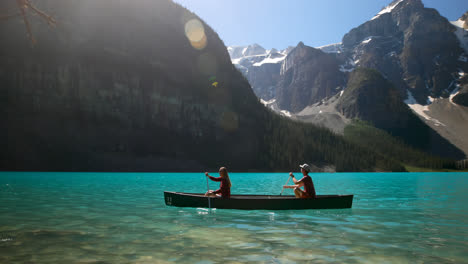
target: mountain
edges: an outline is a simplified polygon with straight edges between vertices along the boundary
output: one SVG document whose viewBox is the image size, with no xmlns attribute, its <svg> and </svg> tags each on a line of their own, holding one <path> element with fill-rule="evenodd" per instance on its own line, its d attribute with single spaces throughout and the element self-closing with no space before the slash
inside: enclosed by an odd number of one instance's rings
<svg viewBox="0 0 468 264">
<path fill-rule="evenodd" d="M 258 44 L 255 44 L 247 46 L 227 47 L 228 51 L 233 64 L 238 68 L 249 81 L 256 95 L 264 100 L 270 100 L 276 97 L 276 84 L 279 80 L 281 63 L 286 57 L 291 48 L 279 51 L 275 49 L 266 50 Z"/>
<path fill-rule="evenodd" d="M 257 44 L 253 44 L 253 45 L 233 47 L 229 47 L 227 48 L 229 54 L 232 59 L 237 59 L 246 57 L 250 57 L 260 55 L 266 55 L 267 51 L 264 48 Z"/>
<path fill-rule="evenodd" d="M 344 88 L 345 80 L 344 73 L 340 71 L 339 64 L 335 57 L 316 49 L 305 46 L 301 41 L 288 55 L 282 64 L 281 71 L 281 78 L 277 86 L 277 103 L 280 108 L 293 112 L 298 112 L 306 107 L 338 93 Z"/>
<path fill-rule="evenodd" d="M 462 77 L 467 69 L 468 65 L 464 59 L 466 55 L 454 26 L 434 9 L 425 8 L 420 0 L 396 0 L 369 21 L 352 30 L 344 36 L 342 41 L 345 56 L 353 60 L 358 67 L 362 67 L 376 69 L 396 87 L 402 98 L 407 98 L 406 103 L 427 125 L 463 150 L 468 155 L 467 139 L 459 139 L 464 125 L 455 123 L 453 116 L 464 116 L 468 115 L 468 110 L 461 106 L 439 107 L 440 108 L 427 106 L 437 101 L 437 104 L 451 105 L 452 95 L 458 91 Z M 402 136 L 408 141 L 414 131 L 408 127 L 406 133 Z M 461 154 L 455 151 L 452 157 L 463 158 Z M 379 123 L 379 117 L 369 121 Z M 450 150 L 437 153 L 447 155 Z M 434 118 L 430 115 L 439 117 Z M 425 134 L 428 132 L 419 132 Z"/>
<path fill-rule="evenodd" d="M 346 88 L 337 105 L 336 109 L 348 117 L 353 118 L 357 118 L 368 121 L 373 121 L 375 126 L 386 130 L 396 127 L 403 127 L 411 125 L 414 120 L 402 120 L 399 118 L 408 116 L 411 113 L 408 107 L 404 104 L 402 99 L 398 92 L 390 82 L 381 75 L 378 71 L 365 68 L 357 68 L 350 74 Z M 407 113 L 402 115 L 402 111 Z"/>
<path fill-rule="evenodd" d="M 350 123 L 350 118 L 367 117 L 369 122 L 383 125 L 391 119 L 391 125 L 407 118 L 408 112 L 404 111 L 393 114 L 382 110 L 380 103 L 399 101 L 399 105 L 404 102 L 425 124 L 449 141 L 446 152 L 437 147 L 443 153 L 447 154 L 454 150 L 452 157 L 462 158 L 464 155 L 448 145 L 455 144 L 468 155 L 468 138 L 460 134 L 466 122 L 460 122 L 468 113 L 466 106 L 467 91 L 465 74 L 468 70 L 468 56 L 466 50 L 466 13 L 457 21 L 451 23 L 434 9 L 424 7 L 421 0 L 394 0 L 370 20 L 351 30 L 343 36 L 342 42 L 316 48 L 308 47 L 301 43 L 288 53 L 281 66 L 279 79 L 276 83 L 276 98 L 269 98 L 268 106 L 293 118 L 326 126 L 341 134 L 345 126 Z M 370 90 L 366 100 L 350 101 L 342 96 L 352 83 L 352 72 L 359 68 L 375 69 L 385 79 L 391 83 L 398 94 L 398 99 L 392 98 L 386 90 Z M 404 133 L 399 126 L 400 134 L 408 143 L 414 132 L 408 128 Z M 352 114 L 351 109 L 360 109 L 359 115 Z M 387 126 L 387 133 L 396 130 Z M 397 118 L 396 114 L 404 115 Z"/>
<path fill-rule="evenodd" d="M 434 9 L 425 8 L 420 0 L 395 0 L 384 10 L 388 12 L 382 12 L 369 21 L 352 30 L 343 37 L 343 46 L 349 57 L 356 61 L 357 66 L 376 69 L 396 85 L 403 95 L 408 89 L 419 104 L 425 104 L 429 96 L 435 98 L 442 97 L 447 98 L 456 87 L 455 83 L 460 67 L 466 66 L 459 59 L 464 53 L 456 36 L 454 27 Z"/>
<path fill-rule="evenodd" d="M 345 78 L 334 80 L 331 72 L 327 78 L 316 78 L 328 73 L 320 68 L 320 58 L 327 58 L 330 63 L 339 65 L 339 75 L 354 70 L 354 64 L 346 65 L 344 57 L 339 55 L 342 51 L 342 44 L 338 43 L 315 48 L 308 47 L 301 42 L 295 47 L 289 47 L 279 53 L 286 55 L 277 61 L 271 61 L 260 65 L 255 63 L 264 59 L 266 55 L 239 57 L 240 51 L 245 50 L 250 46 L 234 47 L 228 47 L 233 64 L 239 69 L 248 80 L 256 94 L 264 105 L 285 116 L 326 127 L 338 133 L 342 133 L 344 128 L 350 121 L 334 108 L 338 94 L 343 92 Z M 300 58 L 301 54 L 309 54 L 314 53 L 310 58 L 315 60 L 315 64 Z M 308 76 L 307 71 L 300 67 L 314 68 L 317 72 L 312 76 Z M 285 80 L 284 75 L 290 68 L 294 68 L 289 74 L 290 78 Z M 286 56 L 297 48 L 297 52 L 286 61 Z M 305 87 L 312 87 L 315 92 L 308 92 Z M 336 73 L 336 65 L 327 65 L 327 68 L 334 68 Z M 305 63 L 301 66 L 293 64 L 298 61 Z M 339 58 L 338 62 L 333 62 L 333 56 Z M 303 80 L 295 80 L 291 79 L 299 76 Z M 301 94 L 305 90 L 308 95 Z M 313 48 L 316 52 L 310 52 Z M 328 82 L 332 77 L 332 83 Z M 332 87 L 336 83 L 341 84 Z M 321 96 L 316 97 L 318 92 Z"/>
<path fill-rule="evenodd" d="M 51 0 L 38 3 L 39 8 L 56 15 L 57 28 L 49 28 L 38 20 L 32 22 L 32 29 L 38 44 L 31 46 L 21 19 L 12 19 L 2 23 L 0 33 L 3 40 L 0 45 L 2 101 L 1 109 L 2 127 L 7 128 L 2 130 L 2 169 L 50 170 L 151 170 L 155 168 L 188 170 L 199 169 L 210 163 L 223 148 L 231 148 L 232 163 L 247 166 L 249 155 L 237 153 L 253 151 L 248 147 L 259 147 L 252 141 L 243 148 L 228 146 L 235 140 L 247 142 L 256 138 L 252 129 L 235 130 L 240 126 L 254 121 L 253 117 L 244 116 L 249 107 L 260 108 L 249 86 L 232 66 L 224 45 L 215 32 L 193 14 L 168 0 L 155 2 L 146 0 L 113 2 L 109 0 L 69 2 Z M 189 26 L 202 30 L 206 41 L 203 49 L 196 43 L 191 43 L 187 37 Z M 212 82 L 220 83 L 216 88 Z"/>
<path fill-rule="evenodd" d="M 315 47 L 318 49 L 326 53 L 340 53 L 344 50 L 343 49 L 342 43 L 334 43 L 336 44 L 331 44 L 318 47 Z"/>
<path fill-rule="evenodd" d="M 405 170 L 399 163 L 348 141 L 324 128 L 289 120 L 270 111 L 259 102 L 246 79 L 232 64 L 226 48 L 215 32 L 197 16 L 170 0 L 151 1 L 147 0 L 87 0 L 75 1 L 45 0 L 37 3 L 39 9 L 55 16 L 57 28 L 51 28 L 35 17 L 31 17 L 31 31 L 37 41 L 34 46 L 30 42 L 23 22 L 19 17 L 0 22 L 0 112 L 0 170 L 86 171 L 204 171 L 224 165 L 234 171 L 258 170 L 263 171 L 279 170 L 288 171 L 303 162 L 311 163 L 321 167 L 332 167 L 338 171 Z M 256 61 L 252 64 L 278 59 L 286 54 L 274 51 L 267 52 L 258 62 L 254 59 L 263 51 L 259 46 L 237 52 Z M 0 6 L 3 11 L 15 8 L 15 1 L 2 1 Z"/>
<path fill-rule="evenodd" d="M 459 86 L 459 90 L 451 96 L 451 99 L 453 103 L 463 106 L 468 107 L 468 76 L 467 74 L 463 74 L 462 78 L 461 78 Z"/>
<path fill-rule="evenodd" d="M 463 15 L 456 21 L 451 22 L 456 28 L 455 33 L 460 42 L 461 47 L 464 49 L 465 53 L 458 59 L 466 63 L 468 62 L 468 11 Z M 467 67 L 466 67 L 459 72 L 460 77 L 459 90 L 451 97 L 453 97 L 452 101 L 459 105 L 468 106 L 468 75 L 464 72 L 468 72 Z"/>
<path fill-rule="evenodd" d="M 449 22 L 456 27 L 456 29 L 455 33 L 460 42 L 462 48 L 464 49 L 465 53 L 468 53 L 468 32 L 467 34 L 468 28 L 468 11 L 460 17 L 457 21 L 455 21 Z M 462 58 L 463 61 L 466 58 Z"/>
<path fill-rule="evenodd" d="M 357 119 L 367 121 L 377 128 L 381 129 L 400 139 L 408 145 L 413 146 L 430 154 L 447 157 L 463 158 L 463 153 L 438 134 L 417 117 L 403 101 L 399 93 L 393 84 L 389 80 L 384 78 L 378 71 L 365 68 L 358 68 L 350 74 L 346 89 L 338 101 L 336 108 L 339 111 L 345 116 L 351 119 Z"/>
</svg>

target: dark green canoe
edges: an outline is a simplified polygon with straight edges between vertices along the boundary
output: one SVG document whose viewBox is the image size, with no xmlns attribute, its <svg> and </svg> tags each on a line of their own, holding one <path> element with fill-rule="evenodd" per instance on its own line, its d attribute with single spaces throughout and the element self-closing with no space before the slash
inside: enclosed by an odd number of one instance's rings
<svg viewBox="0 0 468 264">
<path fill-rule="evenodd" d="M 353 195 L 319 195 L 315 198 L 298 199 L 293 196 L 267 195 L 233 195 L 229 198 L 210 197 L 210 198 L 204 196 L 204 194 L 196 193 L 190 193 L 170 192 L 164 191 L 165 204 L 169 206 L 184 207 L 210 208 L 227 209 L 256 210 L 287 210 L 310 209 L 339 209 L 350 208 L 352 207 Z"/>
</svg>

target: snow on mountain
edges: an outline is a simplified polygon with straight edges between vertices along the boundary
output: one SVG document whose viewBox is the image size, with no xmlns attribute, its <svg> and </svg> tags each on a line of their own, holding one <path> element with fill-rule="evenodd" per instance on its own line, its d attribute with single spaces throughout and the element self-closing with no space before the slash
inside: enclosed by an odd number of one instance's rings
<svg viewBox="0 0 468 264">
<path fill-rule="evenodd" d="M 456 100 L 468 90 L 462 83 L 468 64 L 468 11 L 457 21 L 449 22 L 429 8 L 425 8 L 422 0 L 394 0 L 370 20 L 351 30 L 342 38 L 342 42 L 306 49 L 310 52 L 297 52 L 303 43 L 282 51 L 272 49 L 266 50 L 255 45 L 227 48 L 233 63 L 248 79 L 255 93 L 264 105 L 283 115 L 303 121 L 324 125 L 341 132 L 346 124 L 344 117 L 331 103 L 323 103 L 322 100 L 331 100 L 328 94 L 320 94 L 314 93 L 323 82 L 342 78 L 345 83 L 357 68 L 371 68 L 379 72 L 382 77 L 392 83 L 401 97 L 407 97 L 406 105 L 430 127 L 468 153 L 468 142 L 461 134 L 466 134 L 468 111 Z M 289 100 L 296 104 L 305 98 L 319 98 L 320 103 L 306 102 L 306 107 L 301 111 L 302 105 L 293 109 L 285 106 L 284 101 Z M 344 90 L 347 84 L 341 84 L 333 92 L 335 100 L 346 97 Z M 322 66 L 331 64 L 336 66 L 323 71 Z M 332 71 L 336 71 L 330 76 L 324 76 Z M 289 70 L 295 68 L 288 75 L 284 74 Z M 371 121 L 382 121 L 377 117 Z M 389 118 L 382 114 L 382 120 Z"/>
<path fill-rule="evenodd" d="M 254 63 L 254 64 L 252 65 L 257 67 L 262 65 L 266 63 L 278 63 L 282 61 L 286 58 L 286 55 L 281 54 L 277 53 L 273 53 L 275 54 L 269 54 L 266 58 L 259 62 Z"/>
<path fill-rule="evenodd" d="M 227 47 L 230 56 L 233 64 L 239 67 L 249 67 L 253 66 L 257 67 L 269 63 L 278 63 L 282 61 L 287 55 L 291 48 L 290 46 L 286 49 L 279 51 L 276 49 L 265 50 L 264 48 L 257 44 L 245 46 L 231 46 Z"/>
<path fill-rule="evenodd" d="M 371 40 L 372 42 L 372 36 L 365 39 L 365 40 L 360 43 L 362 44 L 368 44 Z"/>
<path fill-rule="evenodd" d="M 274 48 L 267 50 L 257 44 L 245 46 L 233 46 L 227 47 L 228 52 L 234 65 L 249 81 L 253 90 L 258 97 L 265 100 L 270 100 L 275 97 L 276 85 L 280 76 L 280 68 L 288 53 L 293 49 L 292 47 L 279 51 Z"/>
<path fill-rule="evenodd" d="M 342 51 L 342 43 L 334 43 L 336 44 L 331 44 L 318 47 L 315 48 L 318 49 L 319 49 L 326 53 L 341 53 Z"/>
<path fill-rule="evenodd" d="M 394 1 L 389 5 L 383 9 L 375 16 L 370 20 L 373 20 L 377 18 L 383 14 L 388 13 L 389 13 L 399 4 L 404 0 L 397 0 L 395 1 Z"/>
<path fill-rule="evenodd" d="M 276 102 L 276 99 L 273 99 L 266 101 L 262 99 L 260 99 L 260 101 L 263 105 L 268 106 Z"/>
<path fill-rule="evenodd" d="M 459 94 L 460 90 L 458 87 L 456 90 L 455 88 L 454 92 L 453 90 L 449 97 L 449 101 L 450 103 L 455 105 L 454 101 L 453 103 L 453 98 Z"/>
<path fill-rule="evenodd" d="M 230 55 L 231 59 L 237 59 L 239 58 L 252 56 L 265 55 L 267 54 L 267 52 L 264 48 L 257 44 L 251 44 L 253 45 L 243 46 L 231 46 L 227 47 L 229 55 Z"/>
<path fill-rule="evenodd" d="M 348 59 L 344 64 L 340 65 L 340 71 L 343 72 L 351 72 L 355 69 L 356 65 L 355 61 L 351 60 L 353 59 Z"/>
<path fill-rule="evenodd" d="M 429 106 L 427 105 L 422 105 L 417 102 L 410 91 L 408 89 L 407 91 L 407 98 L 404 102 L 418 115 L 429 121 L 430 121 L 436 126 L 445 126 L 445 124 L 444 124 L 438 120 L 429 116 L 428 114 L 429 110 Z"/>
<path fill-rule="evenodd" d="M 270 49 L 272 50 L 266 50 L 266 53 L 269 54 L 274 53 L 278 53 L 278 50 L 274 48 Z"/>
<path fill-rule="evenodd" d="M 458 38 L 460 42 L 460 46 L 464 49 L 467 54 L 468 54 L 468 29 L 464 28 L 465 21 L 461 19 L 459 19 L 456 21 L 449 22 L 457 28 L 455 32 L 455 33 Z"/>
</svg>

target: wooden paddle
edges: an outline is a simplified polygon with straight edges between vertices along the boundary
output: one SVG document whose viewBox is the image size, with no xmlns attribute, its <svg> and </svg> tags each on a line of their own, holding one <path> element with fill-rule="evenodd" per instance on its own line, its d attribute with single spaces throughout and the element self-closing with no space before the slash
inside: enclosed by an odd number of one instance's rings
<svg viewBox="0 0 468 264">
<path fill-rule="evenodd" d="M 290 175 L 285 185 L 287 185 L 288 184 L 290 179 L 291 179 L 291 177 Z M 281 196 L 284 190 L 284 185 L 280 194 L 280 196 Z"/>
<path fill-rule="evenodd" d="M 208 176 L 208 173 L 205 173 L 207 182 L 207 192 L 209 192 L 209 180 L 207 176 Z M 210 196 L 208 196 L 208 201 L 209 209 L 211 212 L 211 201 Z"/>
</svg>

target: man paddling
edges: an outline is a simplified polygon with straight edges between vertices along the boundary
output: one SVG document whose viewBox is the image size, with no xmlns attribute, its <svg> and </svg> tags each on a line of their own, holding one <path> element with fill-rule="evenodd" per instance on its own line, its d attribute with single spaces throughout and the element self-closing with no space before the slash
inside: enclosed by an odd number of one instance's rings
<svg viewBox="0 0 468 264">
<path fill-rule="evenodd" d="M 298 180 L 296 180 L 292 172 L 288 175 L 292 178 L 295 185 L 288 186 L 288 184 L 282 187 L 287 188 L 294 189 L 294 191 L 296 198 L 315 198 L 316 196 L 314 185 L 311 178 L 308 174 L 310 171 L 310 166 L 307 164 L 302 164 L 304 165 L 300 165 L 301 171 L 303 175 L 304 175 L 302 179 Z M 303 190 L 299 188 L 303 186 L 304 186 L 304 190 Z"/>
</svg>

